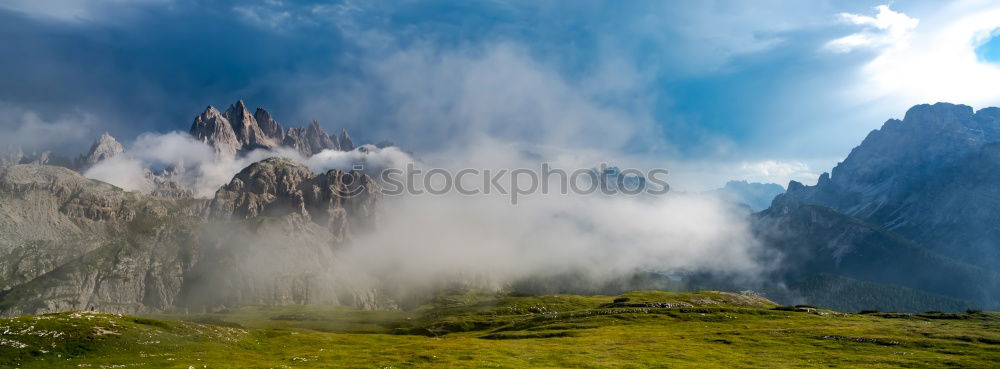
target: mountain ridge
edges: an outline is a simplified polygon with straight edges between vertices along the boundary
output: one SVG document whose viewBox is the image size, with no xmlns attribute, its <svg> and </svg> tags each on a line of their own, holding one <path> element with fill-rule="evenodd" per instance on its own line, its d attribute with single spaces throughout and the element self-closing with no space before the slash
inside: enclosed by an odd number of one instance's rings
<svg viewBox="0 0 1000 369">
<path fill-rule="evenodd" d="M 826 206 L 901 234 L 932 250 L 963 261 L 995 269 L 1000 267 L 1000 250 L 996 246 L 1000 240 L 1000 200 L 996 189 L 1000 176 L 991 174 L 1000 169 L 1000 146 L 1000 108 L 985 108 L 975 112 L 969 106 L 944 103 L 918 105 L 908 110 L 903 120 L 889 119 L 881 129 L 872 131 L 831 173 L 822 174 L 815 186 L 806 186 L 794 181 L 789 184 L 787 194 L 798 198 L 802 201 Z"/>
<path fill-rule="evenodd" d="M 257 149 L 268 149 L 280 147 L 291 147 L 307 157 L 324 150 L 352 151 L 355 147 L 345 129 L 341 133 L 339 138 L 330 136 L 314 119 L 304 127 L 293 127 L 286 130 L 266 109 L 259 107 L 251 114 L 244 101 L 241 99 L 230 105 L 224 113 L 210 105 L 200 114 L 196 116 L 189 130 L 189 134 L 212 147 L 221 156 L 232 158 L 239 154 Z"/>
</svg>

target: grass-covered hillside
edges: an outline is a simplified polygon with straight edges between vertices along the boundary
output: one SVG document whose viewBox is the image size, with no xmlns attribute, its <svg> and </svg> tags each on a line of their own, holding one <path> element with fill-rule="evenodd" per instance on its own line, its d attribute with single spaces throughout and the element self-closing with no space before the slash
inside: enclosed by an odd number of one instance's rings
<svg viewBox="0 0 1000 369">
<path fill-rule="evenodd" d="M 559 367 L 623 368 L 662 367 L 710 368 L 715 367 L 1000 367 L 1000 314 L 972 312 L 955 314 L 841 313 L 804 307 L 781 307 L 761 298 L 714 292 L 679 294 L 655 292 L 635 292 L 616 297 L 586 297 L 570 295 L 511 297 L 467 293 L 440 297 L 431 304 L 410 312 L 373 312 L 334 307 L 306 306 L 250 307 L 221 313 L 140 317 L 83 312 L 53 314 L 0 320 L 0 368 L 256 368 Z"/>
</svg>

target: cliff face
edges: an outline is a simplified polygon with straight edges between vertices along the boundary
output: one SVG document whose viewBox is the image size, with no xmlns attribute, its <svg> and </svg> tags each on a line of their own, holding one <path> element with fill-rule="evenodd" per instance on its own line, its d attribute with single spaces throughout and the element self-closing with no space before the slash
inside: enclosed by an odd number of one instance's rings
<svg viewBox="0 0 1000 369">
<path fill-rule="evenodd" d="M 269 159 L 247 167 L 209 201 L 180 197 L 148 196 L 125 191 L 98 181 L 90 180 L 67 168 L 30 164 L 0 169 L 0 314 L 6 316 L 86 309 L 125 313 L 147 312 L 186 308 L 210 310 L 224 305 L 301 303 L 345 304 L 367 308 L 393 308 L 392 302 L 371 288 L 358 288 L 336 268 L 337 249 L 349 241 L 354 233 L 372 227 L 377 191 L 371 178 L 356 172 L 313 173 L 301 165 L 286 159 Z"/>
<path fill-rule="evenodd" d="M 195 218 L 200 202 L 193 200 L 179 202 L 150 198 L 126 192 L 107 184 L 87 179 L 66 168 L 29 164 L 0 170 L 0 290 L 0 315 L 17 315 L 94 308 L 118 312 L 152 311 L 169 307 L 179 292 L 183 274 L 192 264 L 197 242 L 193 242 Z"/>
</svg>

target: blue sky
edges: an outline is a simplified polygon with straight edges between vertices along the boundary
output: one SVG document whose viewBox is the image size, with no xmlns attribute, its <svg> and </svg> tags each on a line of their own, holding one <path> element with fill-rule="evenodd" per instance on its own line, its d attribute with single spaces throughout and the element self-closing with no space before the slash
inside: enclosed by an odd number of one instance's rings
<svg viewBox="0 0 1000 369">
<path fill-rule="evenodd" d="M 391 140 L 420 153 L 477 135 L 563 149 L 596 148 L 623 158 L 642 158 L 649 163 L 669 163 L 697 178 L 690 186 L 713 186 L 733 178 L 785 183 L 789 178 L 810 182 L 845 156 L 871 130 L 915 104 L 948 101 L 980 107 L 1000 104 L 999 43 L 991 40 L 1000 24 L 1000 7 L 985 1 L 894 1 L 631 1 L 388 1 L 384 2 L 119 0 L 64 0 L 50 1 L 14 0 L 0 3 L 0 38 L 5 48 L 0 63 L 0 127 L 10 133 L 7 139 L 29 147 L 56 146 L 67 152 L 83 151 L 103 129 L 127 142 L 143 131 L 186 130 L 194 116 L 210 103 L 221 108 L 241 97 L 251 106 L 265 106 L 287 127 L 316 119 L 330 131 L 346 128 L 365 141 Z"/>
</svg>

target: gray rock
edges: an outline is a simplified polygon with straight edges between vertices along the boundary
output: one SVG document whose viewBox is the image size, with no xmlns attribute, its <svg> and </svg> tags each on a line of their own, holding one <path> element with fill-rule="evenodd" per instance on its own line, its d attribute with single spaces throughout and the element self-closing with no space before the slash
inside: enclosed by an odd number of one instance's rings
<svg viewBox="0 0 1000 369">
<path fill-rule="evenodd" d="M 131 313 L 166 309 L 180 291 L 180 283 L 184 270 L 190 267 L 194 234 L 199 200 L 179 202 L 153 199 L 125 191 L 105 183 L 88 179 L 67 168 L 42 165 L 17 165 L 0 172 L 0 213 L 6 214 L 0 218 L 0 314 L 6 316 L 86 309 Z"/>
<path fill-rule="evenodd" d="M 306 127 L 306 131 L 305 137 L 313 154 L 329 149 L 336 150 L 341 149 L 337 142 L 326 133 L 319 124 L 318 122 L 313 121 Z"/>
<path fill-rule="evenodd" d="M 283 158 L 271 158 L 253 164 L 238 173 L 230 183 L 222 187 L 216 194 L 210 205 L 210 218 L 227 220 L 236 219 L 248 219 L 264 216 L 272 217 L 295 214 L 306 220 L 325 226 L 340 240 L 348 239 L 352 227 L 367 229 L 373 223 L 375 203 L 379 187 L 373 178 L 358 171 L 347 172 L 334 170 L 319 174 L 314 173 L 302 164 Z M 352 215 L 351 219 L 346 218 L 348 213 Z"/>
<path fill-rule="evenodd" d="M 331 136 L 314 120 L 304 127 L 290 128 L 286 131 L 265 109 L 259 108 L 251 115 L 244 102 L 240 100 L 228 108 L 225 113 L 220 113 L 210 106 L 196 118 L 190 130 L 190 134 L 213 147 L 222 156 L 233 157 L 239 153 L 264 148 L 273 148 L 281 146 L 292 148 L 307 157 L 325 150 L 340 150 L 349 151 L 357 148 L 345 129 L 339 136 Z"/>
<path fill-rule="evenodd" d="M 283 145 L 287 147 L 293 148 L 300 152 L 302 155 L 307 157 L 328 149 L 333 150 L 338 150 L 341 148 L 336 141 L 328 135 L 316 121 L 312 121 L 310 124 L 303 128 L 290 128 L 287 133 L 284 140 Z"/>
<path fill-rule="evenodd" d="M 350 137 L 346 129 L 343 129 L 338 139 L 338 143 L 341 150 L 346 151 L 350 151 L 355 149 L 355 146 Z"/>
<path fill-rule="evenodd" d="M 203 113 L 196 117 L 189 132 L 194 137 L 214 148 L 217 154 L 224 157 L 235 157 L 236 153 L 242 149 L 243 144 L 239 139 L 229 121 L 217 110 L 213 106 L 208 106 Z"/>
<path fill-rule="evenodd" d="M 124 153 L 125 151 L 124 147 L 113 137 L 108 132 L 104 132 L 101 136 L 92 146 L 87 154 L 83 158 L 83 164 L 87 166 L 91 166 L 101 161 L 115 157 Z"/>
<path fill-rule="evenodd" d="M 275 146 L 283 144 L 285 133 L 283 127 L 278 122 L 274 120 L 269 112 L 261 108 L 257 108 L 254 114 L 254 117 L 258 124 L 262 133 L 270 139 Z"/>
<path fill-rule="evenodd" d="M 260 108 L 254 115 L 250 113 L 243 101 L 240 100 L 228 108 L 225 113 L 221 113 L 212 106 L 207 107 L 203 113 L 196 117 L 189 132 L 193 136 L 213 147 L 218 154 L 225 157 L 235 157 L 237 153 L 263 148 L 273 148 L 281 145 L 285 135 L 281 126 L 271 118 L 269 113 Z M 260 116 L 265 121 L 263 129 L 259 124 L 256 116 Z"/>
<path fill-rule="evenodd" d="M 241 145 L 241 150 L 250 150 L 260 148 L 270 148 L 280 145 L 280 141 L 275 142 L 270 136 L 265 135 L 254 116 L 249 111 L 243 101 L 239 100 L 228 108 L 224 115 L 231 125 L 236 136 Z"/>
<path fill-rule="evenodd" d="M 127 192 L 108 184 L 86 178 L 68 168 L 26 164 L 0 169 L 0 315 L 7 316 L 85 309 L 122 313 L 156 312 L 184 308 L 214 310 L 222 306 L 305 303 L 344 304 L 366 308 L 395 308 L 393 301 L 367 284 L 359 284 L 336 266 L 337 251 L 355 235 L 374 226 L 377 189 L 373 180 L 362 173 L 333 171 L 317 174 L 287 159 L 268 159 L 247 167 L 209 201 L 190 198 L 172 179 L 179 174 L 172 168 L 148 176 L 161 185 L 152 195 Z"/>
</svg>

